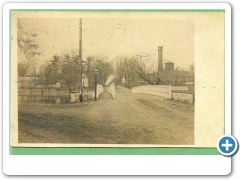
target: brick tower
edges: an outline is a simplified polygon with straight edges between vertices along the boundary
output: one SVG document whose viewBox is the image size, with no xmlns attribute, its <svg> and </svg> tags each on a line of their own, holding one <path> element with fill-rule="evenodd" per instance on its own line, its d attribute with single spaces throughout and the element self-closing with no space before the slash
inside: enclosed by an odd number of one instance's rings
<svg viewBox="0 0 240 180">
<path fill-rule="evenodd" d="M 163 46 L 158 46 L 158 71 L 163 70 L 163 66 L 162 57 Z"/>
</svg>

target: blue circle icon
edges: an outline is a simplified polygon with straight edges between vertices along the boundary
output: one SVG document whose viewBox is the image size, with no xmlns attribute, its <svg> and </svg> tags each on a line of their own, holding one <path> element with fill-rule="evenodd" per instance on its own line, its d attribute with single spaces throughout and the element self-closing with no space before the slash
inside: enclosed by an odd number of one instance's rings
<svg viewBox="0 0 240 180">
<path fill-rule="evenodd" d="M 220 153 L 225 156 L 229 156 L 233 155 L 236 151 L 238 147 L 238 143 L 236 139 L 232 136 L 223 136 L 221 137 L 220 137 L 217 143 L 217 148 Z"/>
</svg>

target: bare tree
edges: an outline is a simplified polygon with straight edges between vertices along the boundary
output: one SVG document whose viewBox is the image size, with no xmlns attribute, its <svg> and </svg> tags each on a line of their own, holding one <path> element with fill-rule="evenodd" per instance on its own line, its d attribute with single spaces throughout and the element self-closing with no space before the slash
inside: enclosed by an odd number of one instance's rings
<svg viewBox="0 0 240 180">
<path fill-rule="evenodd" d="M 134 57 L 117 57 L 116 72 L 116 74 L 119 79 L 120 82 L 123 77 L 125 79 L 126 87 L 129 88 L 130 88 L 137 85 L 139 80 L 140 80 L 138 74 L 138 63 L 137 58 L 133 56 Z"/>
<path fill-rule="evenodd" d="M 34 61 L 21 61 L 23 62 L 18 62 L 18 76 L 22 77 L 27 76 L 35 76 L 36 74 L 36 62 Z"/>
<path fill-rule="evenodd" d="M 126 87 L 129 88 L 140 84 L 139 81 L 154 85 L 164 84 L 167 80 L 169 76 L 169 72 L 164 70 L 161 70 L 157 72 L 154 72 L 154 65 L 150 65 L 145 61 L 141 61 L 139 62 L 136 57 L 119 57 L 118 60 L 116 69 L 116 73 L 117 77 L 121 78 L 125 78 L 126 82 Z"/>
<path fill-rule="evenodd" d="M 138 71 L 137 71 L 138 73 L 140 78 L 148 83 L 153 85 L 157 85 L 164 84 L 168 78 L 169 76 L 169 72 L 162 69 L 157 71 L 158 72 L 154 72 L 153 69 L 153 65 L 149 67 L 147 66 L 147 62 L 145 61 L 138 65 Z"/>
<path fill-rule="evenodd" d="M 61 67 L 60 78 L 68 87 L 70 93 L 73 89 L 74 91 L 77 84 L 78 85 L 80 78 L 79 80 L 80 75 L 79 62 L 78 63 L 79 58 L 78 56 L 72 57 L 68 54 L 64 56 L 64 62 Z"/>
<path fill-rule="evenodd" d="M 107 57 L 97 56 L 89 56 L 87 59 L 87 65 L 83 67 L 84 72 L 85 71 L 88 78 L 89 85 L 93 87 L 94 83 L 94 69 L 97 68 L 98 70 L 98 83 L 103 84 L 103 85 L 106 83 L 107 79 L 110 75 L 114 74 L 114 70 L 113 65 L 109 62 Z"/>
<path fill-rule="evenodd" d="M 20 19 L 18 19 L 17 26 L 18 27 L 17 34 L 17 43 L 19 50 L 23 53 L 27 60 L 33 60 L 38 56 L 42 54 L 42 50 L 40 50 L 40 46 L 36 39 L 37 38 L 37 34 L 32 30 L 32 31 L 25 32 Z"/>
<path fill-rule="evenodd" d="M 18 76 L 23 77 L 27 75 L 27 72 L 29 67 L 27 63 L 23 62 L 19 62 L 18 65 Z"/>
</svg>

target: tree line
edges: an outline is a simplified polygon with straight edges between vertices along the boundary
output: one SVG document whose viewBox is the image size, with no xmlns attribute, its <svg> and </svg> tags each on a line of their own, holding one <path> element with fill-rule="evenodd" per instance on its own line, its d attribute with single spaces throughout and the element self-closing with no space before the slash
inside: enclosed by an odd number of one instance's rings
<svg viewBox="0 0 240 180">
<path fill-rule="evenodd" d="M 19 52 L 23 54 L 26 59 L 24 62 L 18 62 L 18 77 L 31 76 L 37 76 L 41 79 L 39 81 L 43 86 L 48 87 L 56 83 L 56 82 L 60 82 L 68 87 L 69 91 L 76 90 L 79 88 L 80 82 L 80 73 L 84 74 L 88 79 L 88 84 L 90 88 L 93 88 L 95 79 L 94 69 L 98 69 L 97 77 L 98 75 L 98 83 L 103 84 L 105 83 L 109 75 L 113 74 L 114 70 L 113 65 L 109 62 L 107 57 L 97 56 L 88 56 L 82 64 L 82 68 L 81 70 L 79 54 L 78 56 L 73 50 L 70 55 L 66 53 L 60 56 L 59 55 L 55 55 L 49 60 L 44 64 L 41 65 L 37 71 L 36 67 L 37 61 L 39 61 L 43 52 L 40 44 L 37 38 L 37 33 L 35 33 L 34 29 L 30 31 L 25 31 L 23 27 L 20 19 L 18 19 L 17 26 L 18 26 L 17 37 L 17 43 Z"/>
<path fill-rule="evenodd" d="M 122 83 L 124 78 L 126 88 L 129 88 L 140 85 L 145 84 L 158 85 L 163 84 L 166 79 L 167 79 L 169 75 L 168 72 L 163 70 L 164 69 L 156 70 L 154 72 L 154 66 L 149 64 L 147 61 L 142 61 L 140 58 L 140 60 L 134 56 L 130 57 L 119 57 L 117 58 L 116 71 L 116 81 L 118 84 Z"/>
<path fill-rule="evenodd" d="M 114 74 L 115 77 L 114 82 L 117 84 L 123 84 L 128 88 L 144 84 L 158 85 L 163 84 L 167 80 L 169 76 L 169 72 L 162 69 L 154 70 L 154 65 L 149 65 L 147 61 L 143 61 L 135 56 L 126 57 L 128 56 L 117 57 L 112 61 L 116 62 L 114 67 L 109 61 L 107 57 L 99 56 L 88 56 L 82 65 L 82 69 L 81 69 L 79 56 L 72 52 L 70 56 L 68 52 L 60 56 L 54 55 L 51 60 L 46 63 L 41 65 L 38 71 L 38 75 L 41 83 L 45 88 L 50 86 L 60 81 L 62 85 L 67 85 L 69 92 L 79 89 L 80 81 L 80 73 L 84 74 L 88 79 L 88 84 L 90 88 L 93 88 L 95 79 L 94 69 L 98 68 L 98 83 L 104 85 L 106 82 L 109 76 Z M 25 32 L 19 19 L 18 23 L 17 42 L 19 51 L 23 53 L 26 58 L 26 62 L 18 62 L 18 74 L 21 78 L 29 74 L 29 70 L 32 70 L 30 76 L 36 76 L 36 64 L 37 58 L 43 54 L 40 44 L 37 40 L 37 34 L 33 31 Z M 194 64 L 189 65 L 190 71 L 194 73 Z"/>
<path fill-rule="evenodd" d="M 62 56 L 54 55 L 52 59 L 39 67 L 38 71 L 35 76 L 38 76 L 40 84 L 46 88 L 50 87 L 58 82 L 60 82 L 62 86 L 67 86 L 69 91 L 69 92 L 74 91 L 78 91 L 80 88 L 80 76 L 81 72 L 88 80 L 88 88 L 94 88 L 95 78 L 94 69 L 98 69 L 97 76 L 97 84 L 104 84 L 109 76 L 114 73 L 114 69 L 112 65 L 106 57 L 96 56 L 91 56 L 87 57 L 86 61 L 83 61 L 82 66 L 82 71 L 81 69 L 79 55 L 71 55 L 67 54 Z M 18 62 L 18 73 L 19 77 L 23 77 L 28 75 L 29 69 L 34 69 L 32 65 L 31 61 L 27 61 L 23 62 Z"/>
</svg>

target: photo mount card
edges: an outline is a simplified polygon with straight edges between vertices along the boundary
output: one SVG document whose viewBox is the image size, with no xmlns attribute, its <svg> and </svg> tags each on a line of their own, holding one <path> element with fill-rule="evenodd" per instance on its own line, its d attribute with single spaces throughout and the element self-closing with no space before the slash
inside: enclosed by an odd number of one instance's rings
<svg viewBox="0 0 240 180">
<path fill-rule="evenodd" d="M 9 77 L 9 122 L 4 122 L 9 128 L 10 134 L 7 158 L 14 160 L 13 155 L 83 155 L 76 157 L 83 160 L 92 159 L 98 164 L 101 158 L 93 155 L 153 155 L 157 159 L 177 159 L 182 157 L 174 155 L 185 155 L 188 162 L 193 157 L 201 161 L 198 154 L 202 157 L 215 159 L 213 163 L 224 161 L 227 166 L 220 170 L 208 171 L 206 167 L 200 171 L 206 174 L 228 174 L 231 170 L 231 158 L 224 157 L 218 153 L 216 146 L 218 138 L 225 134 L 231 135 L 231 109 L 226 108 L 226 104 L 231 104 L 231 100 L 226 100 L 227 92 L 231 92 L 231 38 L 231 7 L 227 4 L 202 4 L 196 10 L 196 4 L 161 4 L 161 9 L 155 9 L 153 4 L 132 4 L 128 7 L 123 3 L 119 4 L 122 8 L 116 10 L 116 4 L 85 4 L 77 9 L 70 4 L 59 4 L 55 8 L 50 4 L 51 10 L 44 4 L 34 4 L 30 5 L 13 3 L 4 5 L 5 24 L 10 28 L 3 32 L 10 37 L 5 39 L 4 44 L 9 44 L 8 52 L 5 56 L 9 59 L 9 64 L 4 64 L 11 71 L 5 72 Z M 164 167 L 165 172 L 159 172 L 156 168 L 152 171 L 146 169 L 138 174 L 168 174 L 168 170 Z M 50 173 L 78 174 L 75 168 L 70 173 L 65 170 L 61 172 L 54 171 Z M 123 157 L 130 160 L 140 156 L 112 156 L 117 159 Z M 111 174 L 104 171 L 94 170 L 93 174 Z M 186 171 L 177 170 L 171 174 L 186 174 Z M 81 174 L 91 174 L 86 166 Z M 108 162 L 113 162 L 109 156 L 103 157 Z M 136 171 L 129 172 L 124 168 L 126 174 L 135 174 Z M 145 161 L 151 161 L 149 156 L 144 157 Z M 137 165 L 135 160 L 128 165 Z M 192 174 L 197 174 L 200 170 L 194 170 Z M 15 174 L 13 168 L 7 171 Z M 68 80 L 76 81 L 69 85 Z M 54 160 L 54 156 L 47 157 Z M 178 162 L 174 166 L 179 166 Z"/>
</svg>

